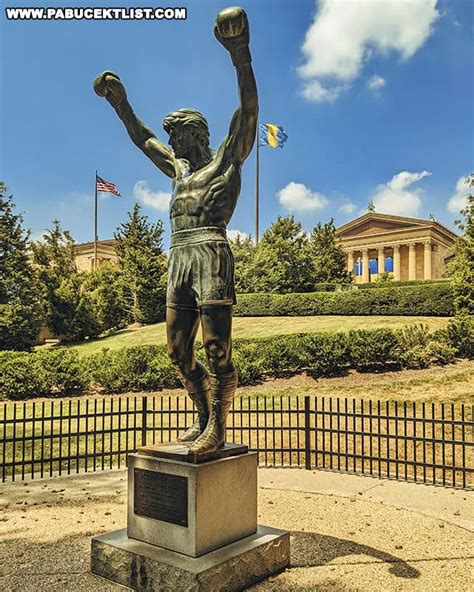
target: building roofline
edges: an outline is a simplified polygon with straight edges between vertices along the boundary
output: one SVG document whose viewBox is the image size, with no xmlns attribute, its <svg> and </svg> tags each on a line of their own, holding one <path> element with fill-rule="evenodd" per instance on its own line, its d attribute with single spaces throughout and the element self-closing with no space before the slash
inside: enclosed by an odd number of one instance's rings
<svg viewBox="0 0 474 592">
<path fill-rule="evenodd" d="M 97 243 L 99 245 L 115 246 L 117 244 L 117 240 L 115 239 L 106 239 L 102 240 L 98 240 Z M 78 243 L 74 246 L 77 248 L 78 247 L 92 246 L 94 245 L 94 241 L 90 241 L 88 242 Z"/>
<path fill-rule="evenodd" d="M 413 227 L 430 227 L 438 229 L 442 229 L 445 233 L 449 234 L 454 240 L 458 238 L 458 235 L 444 225 L 437 221 L 414 218 L 374 212 L 368 212 L 336 228 L 336 236 L 364 222 L 371 220 L 397 221 L 405 223 L 411 223 Z"/>
</svg>

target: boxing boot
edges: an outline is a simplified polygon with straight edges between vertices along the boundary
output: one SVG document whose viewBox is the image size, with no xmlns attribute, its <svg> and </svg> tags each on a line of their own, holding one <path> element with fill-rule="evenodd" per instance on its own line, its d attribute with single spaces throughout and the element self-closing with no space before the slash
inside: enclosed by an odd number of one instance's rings
<svg viewBox="0 0 474 592">
<path fill-rule="evenodd" d="M 210 413 L 206 428 L 202 433 L 195 441 L 191 447 L 190 452 L 196 454 L 202 454 L 214 451 L 221 447 L 225 444 L 226 434 L 226 422 L 227 416 L 232 404 L 237 384 L 237 375 L 236 370 L 228 373 L 219 375 L 209 374 L 209 381 L 211 386 L 210 407 Z"/>
<path fill-rule="evenodd" d="M 190 375 L 181 378 L 183 384 L 196 407 L 198 412 L 198 417 L 193 424 L 182 436 L 178 437 L 178 441 L 183 442 L 193 442 L 199 437 L 204 430 L 207 424 L 209 416 L 209 410 L 210 386 L 208 373 L 204 366 L 199 362 L 197 362 L 197 367 Z"/>
</svg>

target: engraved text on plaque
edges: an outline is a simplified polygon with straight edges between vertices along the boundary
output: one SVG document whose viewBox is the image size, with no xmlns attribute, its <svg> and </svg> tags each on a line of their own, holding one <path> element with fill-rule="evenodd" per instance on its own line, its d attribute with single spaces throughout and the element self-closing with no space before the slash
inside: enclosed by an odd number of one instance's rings
<svg viewBox="0 0 474 592">
<path fill-rule="evenodd" d="M 188 523 L 188 481 L 187 477 L 134 468 L 134 514 L 187 527 Z"/>
</svg>

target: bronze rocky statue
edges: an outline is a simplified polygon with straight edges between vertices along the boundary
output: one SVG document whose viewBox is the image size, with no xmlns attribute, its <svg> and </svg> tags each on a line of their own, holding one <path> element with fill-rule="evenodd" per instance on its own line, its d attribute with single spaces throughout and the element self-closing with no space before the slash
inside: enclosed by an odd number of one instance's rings
<svg viewBox="0 0 474 592">
<path fill-rule="evenodd" d="M 249 27 L 246 14 L 242 8 L 226 8 L 217 15 L 214 30 L 216 38 L 229 52 L 236 69 L 240 103 L 232 118 L 228 134 L 216 152 L 210 149 L 208 124 L 204 116 L 194 109 L 182 108 L 164 117 L 163 126 L 169 137 L 169 146 L 165 145 L 135 114 L 128 100 L 124 85 L 115 73 L 106 70 L 94 80 L 94 89 L 97 94 L 106 98 L 124 124 L 132 140 L 172 182 L 173 191 L 170 204 L 171 242 L 168 269 L 167 308 L 166 318 L 168 351 L 183 383 L 199 412 L 199 419 L 181 436 L 180 441 L 189 443 L 190 453 L 201 454 L 215 451 L 225 443 L 225 424 L 237 384 L 237 376 L 231 357 L 232 306 L 235 302 L 233 257 L 226 235 L 226 227 L 232 216 L 240 191 L 242 165 L 251 151 L 255 140 L 258 111 L 258 99 L 249 46 Z M 194 342 L 200 324 L 210 372 L 194 358 Z"/>
</svg>

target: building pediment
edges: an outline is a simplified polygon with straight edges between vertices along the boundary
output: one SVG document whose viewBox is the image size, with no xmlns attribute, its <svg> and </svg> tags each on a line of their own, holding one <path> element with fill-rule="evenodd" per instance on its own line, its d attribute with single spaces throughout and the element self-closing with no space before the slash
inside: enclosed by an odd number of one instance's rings
<svg viewBox="0 0 474 592">
<path fill-rule="evenodd" d="M 414 229 L 412 230 L 423 228 L 430 225 L 431 221 L 416 219 L 405 217 L 374 213 L 367 213 L 339 227 L 336 232 L 337 236 L 341 239 L 358 236 L 365 236 L 376 235 L 387 232 Z"/>
</svg>

